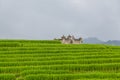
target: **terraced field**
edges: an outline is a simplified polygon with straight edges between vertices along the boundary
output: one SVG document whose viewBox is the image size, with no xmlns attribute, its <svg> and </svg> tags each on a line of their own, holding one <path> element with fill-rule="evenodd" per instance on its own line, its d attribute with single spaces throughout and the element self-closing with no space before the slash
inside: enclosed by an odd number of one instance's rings
<svg viewBox="0 0 120 80">
<path fill-rule="evenodd" d="M 58 41 L 40 40 L 42 41 L 32 40 L 0 40 L 0 80 L 120 80 L 120 47 L 118 46 L 99 45 L 91 44 L 69 45 L 60 44 L 60 42 Z"/>
</svg>

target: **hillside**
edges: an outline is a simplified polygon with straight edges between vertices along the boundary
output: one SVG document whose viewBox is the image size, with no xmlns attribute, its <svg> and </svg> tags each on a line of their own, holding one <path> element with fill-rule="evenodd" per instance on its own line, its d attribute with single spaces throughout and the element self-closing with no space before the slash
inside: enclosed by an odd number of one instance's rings
<svg viewBox="0 0 120 80">
<path fill-rule="evenodd" d="M 106 42 L 103 43 L 106 44 L 116 45 L 120 45 L 120 40 L 110 40 Z"/>
<path fill-rule="evenodd" d="M 46 40 L 0 40 L 0 80 L 120 80 L 120 48 L 119 46 L 115 46 L 92 44 L 82 44 L 78 45 L 72 44 L 73 45 L 67 44 L 68 45 L 62 44 L 58 41 Z"/>
<path fill-rule="evenodd" d="M 84 39 L 84 43 L 95 44 L 99 44 L 104 42 L 104 41 L 97 39 L 99 38 L 94 37 L 91 37 Z"/>
<path fill-rule="evenodd" d="M 90 38 L 85 38 L 84 41 L 84 43 L 93 44 L 105 44 L 116 45 L 120 45 L 120 40 L 112 40 L 104 41 L 97 39 L 99 38 L 93 37 L 88 37 Z"/>
</svg>

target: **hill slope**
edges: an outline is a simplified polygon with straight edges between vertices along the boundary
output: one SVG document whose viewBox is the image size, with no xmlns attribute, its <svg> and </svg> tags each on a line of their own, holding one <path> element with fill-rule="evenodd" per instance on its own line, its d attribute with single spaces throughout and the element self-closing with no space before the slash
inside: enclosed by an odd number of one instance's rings
<svg viewBox="0 0 120 80">
<path fill-rule="evenodd" d="M 84 43 L 95 44 L 100 44 L 105 42 L 103 41 L 102 41 L 95 37 L 90 37 L 85 39 L 84 38 Z"/>
<path fill-rule="evenodd" d="M 72 45 L 68 45 L 60 44 L 60 42 L 58 41 L 47 41 L 49 40 L 44 41 L 20 40 L 1 40 L 0 43 L 0 80 L 120 80 L 120 75 L 119 77 L 120 71 L 120 47 L 116 46 L 101 45 L 89 44 Z"/>
<path fill-rule="evenodd" d="M 120 40 L 112 40 L 104 41 L 97 39 L 99 38 L 94 37 L 90 37 L 85 39 L 84 38 L 84 43 L 93 44 L 105 44 L 116 45 L 120 45 Z"/>
</svg>

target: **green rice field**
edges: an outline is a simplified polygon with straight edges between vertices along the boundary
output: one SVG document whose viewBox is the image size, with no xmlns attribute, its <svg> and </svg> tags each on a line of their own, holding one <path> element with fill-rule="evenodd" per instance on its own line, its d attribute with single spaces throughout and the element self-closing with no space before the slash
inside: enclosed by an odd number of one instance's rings
<svg viewBox="0 0 120 80">
<path fill-rule="evenodd" d="M 101 44 L 61 44 L 60 41 L 54 40 L 0 40 L 0 80 L 120 80 L 120 46 L 113 46 Z"/>
</svg>

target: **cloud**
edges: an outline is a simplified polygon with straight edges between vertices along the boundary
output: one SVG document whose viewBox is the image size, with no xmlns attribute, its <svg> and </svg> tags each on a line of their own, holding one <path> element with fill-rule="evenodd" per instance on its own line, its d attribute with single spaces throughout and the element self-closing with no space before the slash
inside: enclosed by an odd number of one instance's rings
<svg viewBox="0 0 120 80">
<path fill-rule="evenodd" d="M 103 40 L 114 39 L 120 39 L 118 34 L 120 34 L 120 7 L 119 0 L 0 0 L 0 38 L 11 38 L 30 39 L 52 39 L 56 37 L 59 37 L 64 34 L 66 35 L 71 34 L 76 35 L 78 38 L 79 36 L 86 37 L 97 37 Z"/>
</svg>

